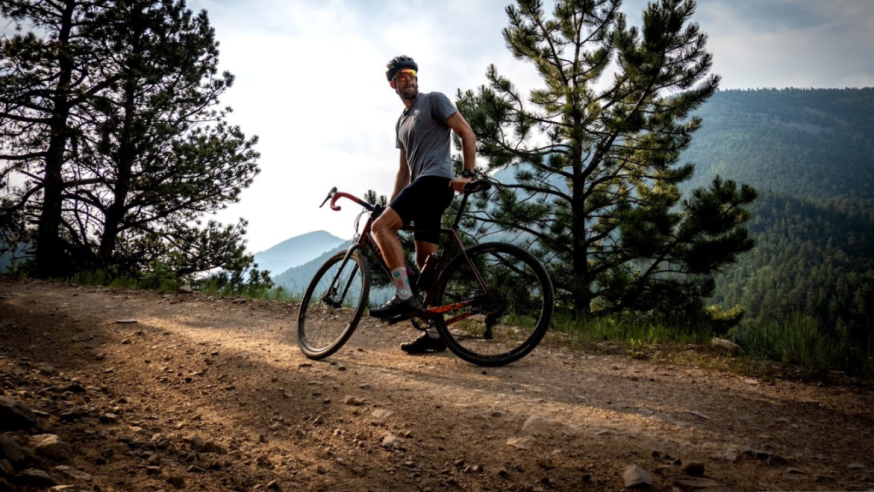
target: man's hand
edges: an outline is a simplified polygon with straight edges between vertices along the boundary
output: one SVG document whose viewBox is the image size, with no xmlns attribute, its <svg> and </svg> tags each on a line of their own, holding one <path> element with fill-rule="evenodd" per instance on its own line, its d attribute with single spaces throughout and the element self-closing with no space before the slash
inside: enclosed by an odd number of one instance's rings
<svg viewBox="0 0 874 492">
<path fill-rule="evenodd" d="M 462 192 L 467 184 L 471 182 L 472 178 L 460 177 L 456 177 L 450 181 L 449 186 L 453 188 L 456 192 Z"/>
</svg>

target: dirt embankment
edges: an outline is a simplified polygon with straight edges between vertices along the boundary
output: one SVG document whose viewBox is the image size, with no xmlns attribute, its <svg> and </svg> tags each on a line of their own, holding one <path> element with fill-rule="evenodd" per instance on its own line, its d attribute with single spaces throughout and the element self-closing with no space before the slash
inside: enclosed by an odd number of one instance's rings
<svg viewBox="0 0 874 492">
<path fill-rule="evenodd" d="M 366 319 L 346 348 L 327 362 L 310 362 L 295 345 L 296 306 L 283 304 L 10 281 L 0 277 L 0 401 L 16 401 L 34 411 L 35 426 L 0 435 L 0 490 L 45 490 L 53 484 L 79 486 L 65 490 L 377 490 L 623 490 L 627 480 L 651 480 L 651 490 L 857 490 L 874 488 L 874 396 L 870 390 L 846 386 L 821 386 L 778 380 L 768 383 L 728 374 L 643 361 L 624 356 L 573 352 L 549 341 L 521 361 L 508 367 L 484 370 L 445 354 L 410 358 L 396 348 L 399 342 L 417 335 L 408 325 L 389 327 Z"/>
</svg>

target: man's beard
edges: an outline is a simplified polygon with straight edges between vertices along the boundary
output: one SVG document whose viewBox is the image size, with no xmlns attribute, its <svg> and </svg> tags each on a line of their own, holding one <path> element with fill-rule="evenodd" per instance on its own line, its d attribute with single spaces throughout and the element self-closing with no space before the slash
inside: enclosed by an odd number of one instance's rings
<svg viewBox="0 0 874 492">
<path fill-rule="evenodd" d="M 400 90 L 398 91 L 400 96 L 404 99 L 411 100 L 413 100 L 417 98 L 419 94 L 418 88 L 412 88 L 411 91 L 404 90 Z M 411 95 L 406 95 L 409 94 Z"/>
</svg>

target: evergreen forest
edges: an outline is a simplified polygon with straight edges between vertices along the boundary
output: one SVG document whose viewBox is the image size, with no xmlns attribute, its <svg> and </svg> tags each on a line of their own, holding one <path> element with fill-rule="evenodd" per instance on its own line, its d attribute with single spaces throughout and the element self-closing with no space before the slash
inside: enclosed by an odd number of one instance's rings
<svg viewBox="0 0 874 492">
<path fill-rule="evenodd" d="M 753 186 L 760 196 L 750 207 L 751 218 L 747 225 L 757 245 L 718 275 L 712 301 L 726 308 L 741 304 L 745 312 L 746 326 L 778 322 L 802 315 L 814 319 L 819 328 L 856 344 L 871 347 L 874 324 L 874 123 L 874 89 L 773 89 L 718 91 L 697 113 L 705 122 L 682 159 L 696 164 L 696 172 L 688 187 L 700 186 L 717 175 Z"/>
</svg>

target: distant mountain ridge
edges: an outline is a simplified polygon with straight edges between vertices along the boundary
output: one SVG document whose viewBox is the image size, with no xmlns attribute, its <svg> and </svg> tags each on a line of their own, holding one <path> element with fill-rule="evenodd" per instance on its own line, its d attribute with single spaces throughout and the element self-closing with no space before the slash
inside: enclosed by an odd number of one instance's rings
<svg viewBox="0 0 874 492">
<path fill-rule="evenodd" d="M 345 241 L 335 247 L 323 252 L 315 258 L 301 265 L 290 268 L 273 277 L 273 280 L 276 286 L 282 287 L 290 291 L 302 294 L 317 271 L 329 258 L 338 252 L 346 250 L 351 245 L 351 241 Z"/>
<path fill-rule="evenodd" d="M 254 254 L 255 260 L 260 270 L 269 270 L 273 277 L 291 268 L 302 265 L 312 260 L 328 250 L 335 248 L 345 241 L 325 231 L 315 231 L 288 239 L 264 251 Z"/>
</svg>

